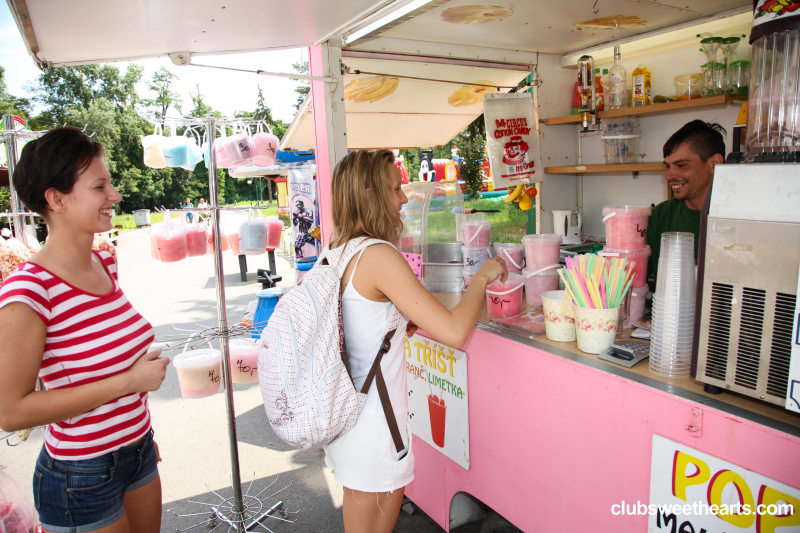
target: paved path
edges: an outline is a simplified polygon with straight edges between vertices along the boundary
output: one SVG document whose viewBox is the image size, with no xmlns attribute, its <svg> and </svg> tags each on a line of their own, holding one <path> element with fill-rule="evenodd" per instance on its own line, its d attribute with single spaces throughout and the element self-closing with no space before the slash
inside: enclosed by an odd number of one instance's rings
<svg viewBox="0 0 800 533">
<path fill-rule="evenodd" d="M 190 400 L 182 399 L 175 369 L 171 365 L 161 389 L 150 395 L 150 407 L 163 462 L 160 466 L 164 500 L 162 532 L 174 532 L 200 522 L 197 517 L 177 518 L 175 514 L 200 513 L 206 506 L 187 503 L 186 499 L 212 503 L 219 501 L 205 486 L 230 498 L 230 460 L 224 394 L 218 394 L 205 399 Z M 275 532 L 342 532 L 342 490 L 324 464 L 322 451 L 301 452 L 288 447 L 274 435 L 266 419 L 257 383 L 234 386 L 240 460 L 243 483 L 255 479 L 251 493 L 260 491 L 279 476 L 272 489 L 281 488 L 291 481 L 293 485 L 280 495 L 289 510 L 302 510 L 295 525 L 273 521 L 267 525 Z M 120 283 L 130 301 L 154 326 L 159 335 L 175 334 L 174 326 L 188 329 L 197 323 L 216 325 L 216 309 L 213 256 L 192 258 L 176 263 L 166 264 L 150 259 L 148 231 L 141 229 L 120 234 L 118 245 Z M 240 282 L 237 258 L 229 252 L 224 252 L 224 265 L 228 316 L 230 321 L 238 320 L 260 286 L 256 281 L 256 268 L 266 268 L 266 256 L 248 257 L 248 282 Z M 22 489 L 30 494 L 33 468 L 42 443 L 41 431 L 37 431 L 27 442 L 13 448 L 0 444 L 0 469 L 15 479 Z M 402 512 L 395 532 L 440 533 L 444 530 L 418 509 L 412 516 Z M 277 253 L 278 272 L 284 276 L 283 288 L 294 284 L 294 272 L 289 257 Z M 193 529 L 193 533 L 207 531 L 206 525 Z M 172 358 L 179 352 L 171 351 L 166 353 Z M 224 533 L 227 528 L 220 527 L 215 531 Z"/>
</svg>

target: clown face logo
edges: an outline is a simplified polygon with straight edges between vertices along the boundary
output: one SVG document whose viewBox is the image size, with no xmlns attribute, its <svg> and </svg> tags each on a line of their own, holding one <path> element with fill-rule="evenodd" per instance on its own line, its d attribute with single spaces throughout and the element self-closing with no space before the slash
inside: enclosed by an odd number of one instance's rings
<svg viewBox="0 0 800 533">
<path fill-rule="evenodd" d="M 504 149 L 505 152 L 503 158 L 503 162 L 507 165 L 517 165 L 525 162 L 527 153 L 529 148 L 528 144 L 522 140 L 521 136 L 512 136 L 509 141 L 505 144 Z"/>
</svg>

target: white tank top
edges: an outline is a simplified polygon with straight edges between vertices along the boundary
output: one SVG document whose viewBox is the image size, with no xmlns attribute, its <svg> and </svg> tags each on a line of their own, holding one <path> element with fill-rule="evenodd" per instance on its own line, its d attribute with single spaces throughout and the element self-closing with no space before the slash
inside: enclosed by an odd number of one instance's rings
<svg viewBox="0 0 800 533">
<path fill-rule="evenodd" d="M 358 256 L 346 288 L 342 295 L 342 307 L 345 341 L 349 364 L 356 389 L 361 390 L 382 342 L 382 333 L 393 307 L 392 302 L 378 302 L 366 299 L 356 290 L 353 281 L 362 252 Z M 405 366 L 405 348 L 404 337 L 408 319 L 403 317 L 391 342 L 391 350 L 383 356 L 381 367 L 395 416 L 408 413 L 407 390 L 407 372 Z M 374 379 L 362 411 L 362 413 L 375 416 L 384 416 Z"/>
</svg>

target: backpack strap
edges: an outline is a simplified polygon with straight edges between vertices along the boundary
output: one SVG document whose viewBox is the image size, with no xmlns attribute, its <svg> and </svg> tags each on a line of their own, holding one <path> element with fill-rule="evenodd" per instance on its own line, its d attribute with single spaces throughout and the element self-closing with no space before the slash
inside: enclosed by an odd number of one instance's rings
<svg viewBox="0 0 800 533">
<path fill-rule="evenodd" d="M 398 453 L 402 452 L 405 448 L 391 404 L 388 390 L 381 369 L 381 362 L 384 354 L 388 353 L 391 348 L 391 340 L 397 329 L 387 332 L 373 364 L 367 376 L 361 391 L 362 394 L 367 394 L 374 378 L 379 396 L 391 435 L 396 449 Z"/>
<path fill-rule="evenodd" d="M 359 237 L 349 241 L 344 245 L 334 249 L 330 249 L 328 245 L 322 251 L 316 263 L 321 265 L 324 258 L 329 265 L 334 267 L 340 279 L 352 258 L 359 253 L 368 247 L 375 244 L 387 244 L 397 249 L 392 243 L 383 240 L 364 237 Z"/>
</svg>

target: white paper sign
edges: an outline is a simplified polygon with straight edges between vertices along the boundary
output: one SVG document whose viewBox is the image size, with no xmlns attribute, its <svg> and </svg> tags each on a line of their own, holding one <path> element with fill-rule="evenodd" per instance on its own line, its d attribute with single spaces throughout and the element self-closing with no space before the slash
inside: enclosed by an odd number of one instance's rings
<svg viewBox="0 0 800 533">
<path fill-rule="evenodd" d="M 798 277 L 798 285 L 793 328 L 791 347 L 790 367 L 787 388 L 787 394 L 786 409 L 800 413 L 800 271 Z"/>
<path fill-rule="evenodd" d="M 780 533 L 800 530 L 800 490 L 654 434 L 652 451 L 650 498 L 649 504 L 626 502 L 611 508 L 614 514 L 649 514 L 647 532 L 737 533 L 741 532 Z M 786 460 L 796 460 L 787 456 Z"/>
<path fill-rule="evenodd" d="M 406 340 L 406 366 L 408 374 L 408 392 L 409 422 L 414 435 L 429 444 L 466 469 L 469 469 L 469 428 L 467 382 L 467 358 L 465 352 L 454 349 L 422 336 L 416 334 Z"/>
<path fill-rule="evenodd" d="M 485 121 L 487 136 L 487 148 L 493 185 L 495 189 L 536 181 L 543 171 L 541 164 L 533 101 L 531 93 L 487 93 L 483 97 Z"/>
</svg>

